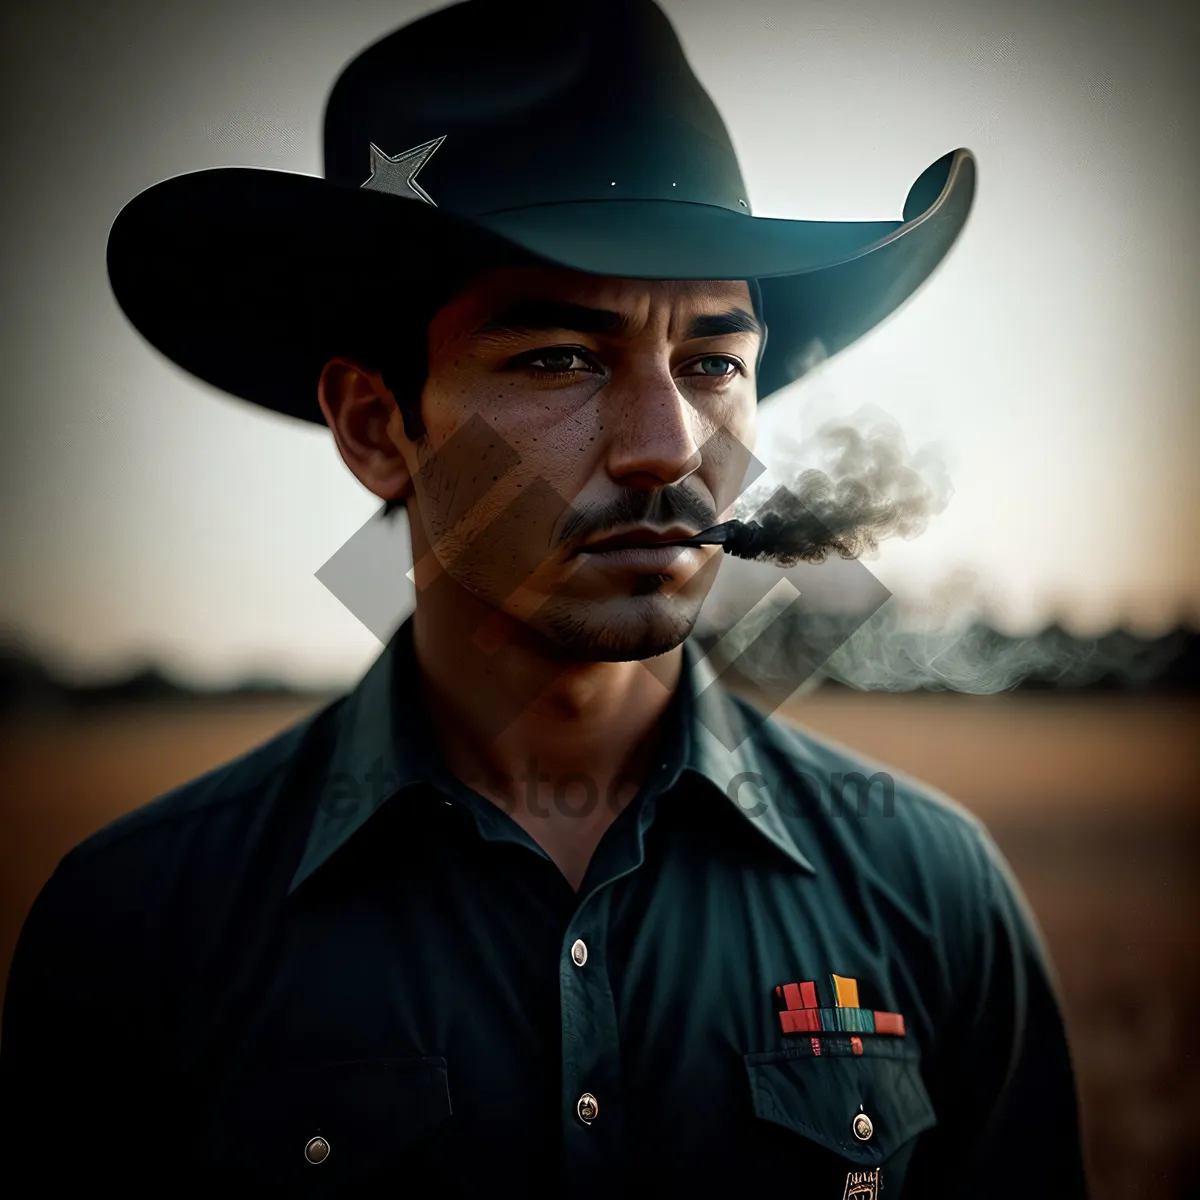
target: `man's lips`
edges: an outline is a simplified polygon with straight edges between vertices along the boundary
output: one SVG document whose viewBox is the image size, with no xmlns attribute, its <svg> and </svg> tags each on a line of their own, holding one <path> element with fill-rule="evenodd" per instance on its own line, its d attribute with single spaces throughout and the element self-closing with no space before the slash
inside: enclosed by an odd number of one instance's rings
<svg viewBox="0 0 1200 1200">
<path fill-rule="evenodd" d="M 621 549 L 657 547 L 673 543 L 680 539 L 694 536 L 698 531 L 682 526 L 674 526 L 666 529 L 657 529 L 650 527 L 637 527 L 587 543 L 579 548 L 576 553 L 602 553 Z"/>
</svg>

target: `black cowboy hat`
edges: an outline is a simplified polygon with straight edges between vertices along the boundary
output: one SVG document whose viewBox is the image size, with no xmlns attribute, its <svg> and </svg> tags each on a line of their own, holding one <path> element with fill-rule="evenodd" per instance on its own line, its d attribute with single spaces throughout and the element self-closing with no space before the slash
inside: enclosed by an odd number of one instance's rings
<svg viewBox="0 0 1200 1200">
<path fill-rule="evenodd" d="M 487 265 L 548 265 L 631 279 L 755 279 L 769 335 L 757 375 L 760 401 L 804 374 L 813 338 L 832 357 L 886 318 L 926 280 L 954 243 L 968 216 L 975 188 L 975 160 L 965 148 L 948 153 L 926 169 L 910 189 L 899 221 L 827 222 L 754 217 L 730 139 L 715 106 L 693 73 L 667 16 L 650 0 L 466 0 L 409 23 L 362 52 L 342 71 L 327 101 L 324 128 L 325 178 L 232 166 L 169 178 L 136 196 L 117 216 L 108 240 L 108 275 L 119 305 L 146 339 L 186 370 L 225 391 L 291 416 L 322 423 L 315 387 L 324 361 L 355 349 L 365 327 L 377 338 L 395 338 L 418 317 L 419 333 L 458 281 Z"/>
</svg>

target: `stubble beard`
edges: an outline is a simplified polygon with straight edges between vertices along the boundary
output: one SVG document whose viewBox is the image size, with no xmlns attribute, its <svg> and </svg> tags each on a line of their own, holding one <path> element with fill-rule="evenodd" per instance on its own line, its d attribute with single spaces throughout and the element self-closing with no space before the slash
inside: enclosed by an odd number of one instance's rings
<svg viewBox="0 0 1200 1200">
<path fill-rule="evenodd" d="M 541 607 L 528 624 L 552 644 L 558 656 L 569 661 L 638 661 L 659 656 L 675 649 L 690 635 L 698 619 L 700 605 L 657 594 L 664 577 L 650 576 L 629 596 L 602 602 L 554 597 Z"/>
</svg>

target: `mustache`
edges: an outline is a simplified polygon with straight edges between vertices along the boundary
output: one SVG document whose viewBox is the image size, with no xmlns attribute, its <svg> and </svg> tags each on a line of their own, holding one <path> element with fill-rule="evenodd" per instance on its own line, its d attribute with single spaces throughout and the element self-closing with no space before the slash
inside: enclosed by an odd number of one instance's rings
<svg viewBox="0 0 1200 1200">
<path fill-rule="evenodd" d="M 631 525 L 647 524 L 661 527 L 680 523 L 693 524 L 700 530 L 709 529 L 716 521 L 718 512 L 713 504 L 682 485 L 648 491 L 624 491 L 610 503 L 573 509 L 564 521 L 560 537 L 561 543 L 575 547 L 594 537 L 601 537 Z"/>
</svg>

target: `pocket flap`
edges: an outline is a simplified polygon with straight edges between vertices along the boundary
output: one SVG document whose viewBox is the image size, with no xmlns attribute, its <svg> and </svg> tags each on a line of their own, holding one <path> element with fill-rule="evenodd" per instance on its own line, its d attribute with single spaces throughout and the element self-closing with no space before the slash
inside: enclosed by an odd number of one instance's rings
<svg viewBox="0 0 1200 1200">
<path fill-rule="evenodd" d="M 219 1100 L 203 1158 L 217 1169 L 301 1185 L 305 1182 L 322 1186 L 371 1175 L 417 1138 L 433 1130 L 451 1115 L 446 1060 L 439 1057 L 410 1057 L 335 1063 L 245 1075 L 233 1080 Z"/>
<path fill-rule="evenodd" d="M 754 1109 L 758 1117 L 792 1130 L 855 1163 L 870 1166 L 882 1165 L 905 1143 L 938 1122 L 915 1059 L 872 1056 L 801 1056 L 784 1051 L 744 1055 Z M 862 1113 L 870 1119 L 869 1135 L 864 1139 L 854 1135 L 855 1119 Z"/>
</svg>

